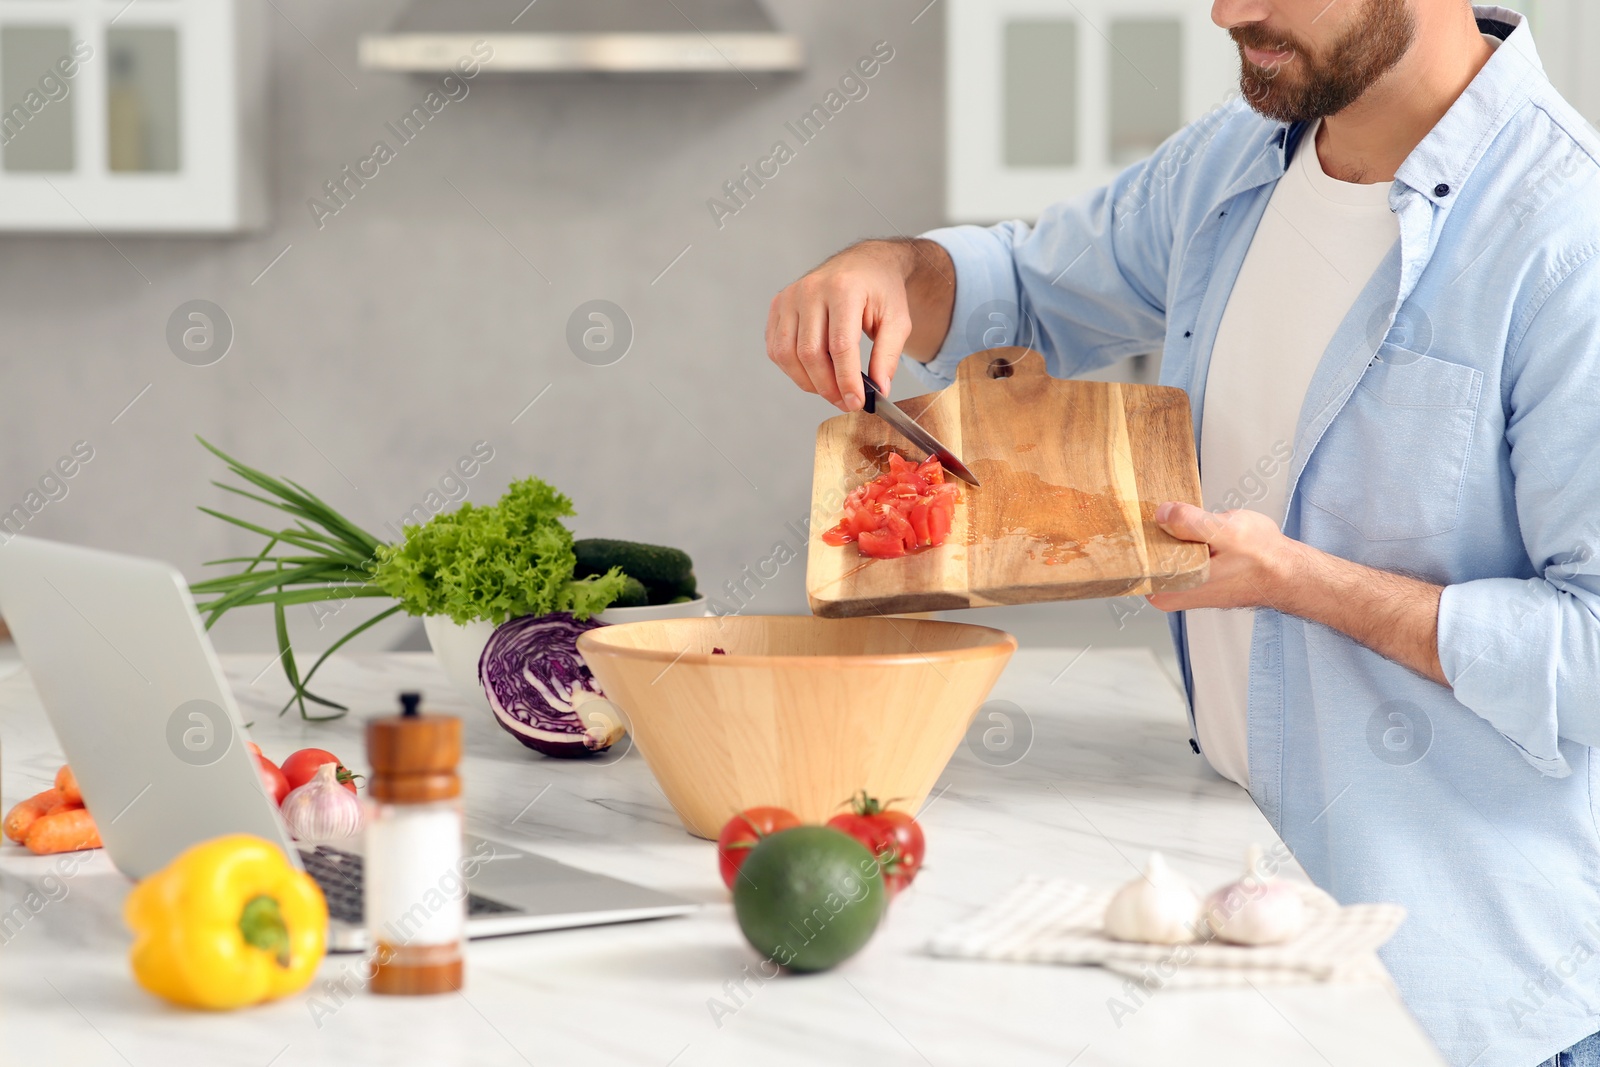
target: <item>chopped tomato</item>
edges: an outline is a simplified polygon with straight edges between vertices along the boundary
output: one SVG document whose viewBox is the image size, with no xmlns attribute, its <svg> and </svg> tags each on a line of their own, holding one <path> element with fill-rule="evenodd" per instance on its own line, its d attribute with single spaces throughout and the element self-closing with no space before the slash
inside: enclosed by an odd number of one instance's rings
<svg viewBox="0 0 1600 1067">
<path fill-rule="evenodd" d="M 858 549 L 862 555 L 877 558 L 896 558 L 907 554 L 907 549 L 902 539 L 888 530 L 872 530 L 860 534 L 857 539 Z"/>
<path fill-rule="evenodd" d="M 950 494 L 941 494 L 929 505 L 928 522 L 928 544 L 941 544 L 948 534 L 953 521 L 954 499 Z"/>
<path fill-rule="evenodd" d="M 921 548 L 943 544 L 953 524 L 955 503 L 961 498 L 958 486 L 946 482 L 944 469 L 935 456 L 916 465 L 896 453 L 889 453 L 889 469 L 851 492 L 844 503 L 844 514 L 839 523 L 822 535 L 824 543 L 835 547 L 855 542 L 861 554 L 872 558 L 896 558 Z"/>
<path fill-rule="evenodd" d="M 919 542 L 905 513 L 896 509 L 886 508 L 883 514 L 885 525 L 889 532 L 901 539 L 907 551 L 917 547 Z"/>
<path fill-rule="evenodd" d="M 907 516 L 918 544 L 931 544 L 929 520 L 929 514 L 930 506 L 928 502 L 920 500 L 912 505 Z"/>
</svg>

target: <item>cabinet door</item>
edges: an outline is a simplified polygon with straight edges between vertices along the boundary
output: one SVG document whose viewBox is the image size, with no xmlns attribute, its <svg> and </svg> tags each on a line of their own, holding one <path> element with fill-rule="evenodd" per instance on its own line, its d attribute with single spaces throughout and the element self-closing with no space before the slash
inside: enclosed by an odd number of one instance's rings
<svg viewBox="0 0 1600 1067">
<path fill-rule="evenodd" d="M 259 205 L 246 202 L 245 190 L 254 184 L 242 180 L 240 4 L 223 0 L 0 0 L 0 230 L 219 232 L 247 226 Z"/>
<path fill-rule="evenodd" d="M 1033 218 L 1052 203 L 1105 184 L 1123 167 L 1147 155 L 1172 133 L 1237 92 L 1238 53 L 1226 33 L 1211 23 L 1207 0 L 950 0 L 947 9 L 947 209 L 952 221 L 986 222 L 1015 217 Z"/>
</svg>

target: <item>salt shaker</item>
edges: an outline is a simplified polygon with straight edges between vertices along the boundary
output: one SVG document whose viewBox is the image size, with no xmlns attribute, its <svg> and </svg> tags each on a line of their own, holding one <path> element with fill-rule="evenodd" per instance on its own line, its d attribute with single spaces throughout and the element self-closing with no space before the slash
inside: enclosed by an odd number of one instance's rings
<svg viewBox="0 0 1600 1067">
<path fill-rule="evenodd" d="M 461 721 L 458 717 L 419 713 L 420 693 L 401 693 L 402 714 L 368 721 L 366 735 L 367 753 L 372 772 L 365 823 L 365 919 L 372 951 L 370 991 L 380 994 L 413 995 L 453 992 L 462 987 L 466 905 L 463 873 L 463 823 L 457 767 L 461 754 Z"/>
</svg>

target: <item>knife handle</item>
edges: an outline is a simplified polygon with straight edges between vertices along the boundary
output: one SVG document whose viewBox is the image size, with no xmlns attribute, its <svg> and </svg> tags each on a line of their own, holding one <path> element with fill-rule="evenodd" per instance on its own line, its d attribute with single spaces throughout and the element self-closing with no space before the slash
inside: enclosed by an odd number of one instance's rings
<svg viewBox="0 0 1600 1067">
<path fill-rule="evenodd" d="M 875 414 L 875 401 L 879 393 L 878 389 L 867 373 L 863 372 L 862 377 L 864 385 L 864 412 L 868 414 Z"/>
</svg>

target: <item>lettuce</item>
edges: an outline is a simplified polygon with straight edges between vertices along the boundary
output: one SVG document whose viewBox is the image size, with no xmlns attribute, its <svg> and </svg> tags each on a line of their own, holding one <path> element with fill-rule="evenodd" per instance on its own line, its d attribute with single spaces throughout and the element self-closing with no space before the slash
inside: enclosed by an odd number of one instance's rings
<svg viewBox="0 0 1600 1067">
<path fill-rule="evenodd" d="M 409 615 L 446 615 L 459 625 L 482 619 L 498 625 L 511 618 L 567 611 L 582 622 L 620 596 L 625 579 L 619 568 L 578 581 L 572 578 L 576 561 L 572 534 L 560 520 L 575 515 L 571 500 L 537 477 L 512 483 L 498 503 L 485 508 L 466 503 L 454 511 L 437 515 L 425 524 L 405 526 L 403 543 L 379 546 L 372 583 L 397 600 Z"/>
</svg>

